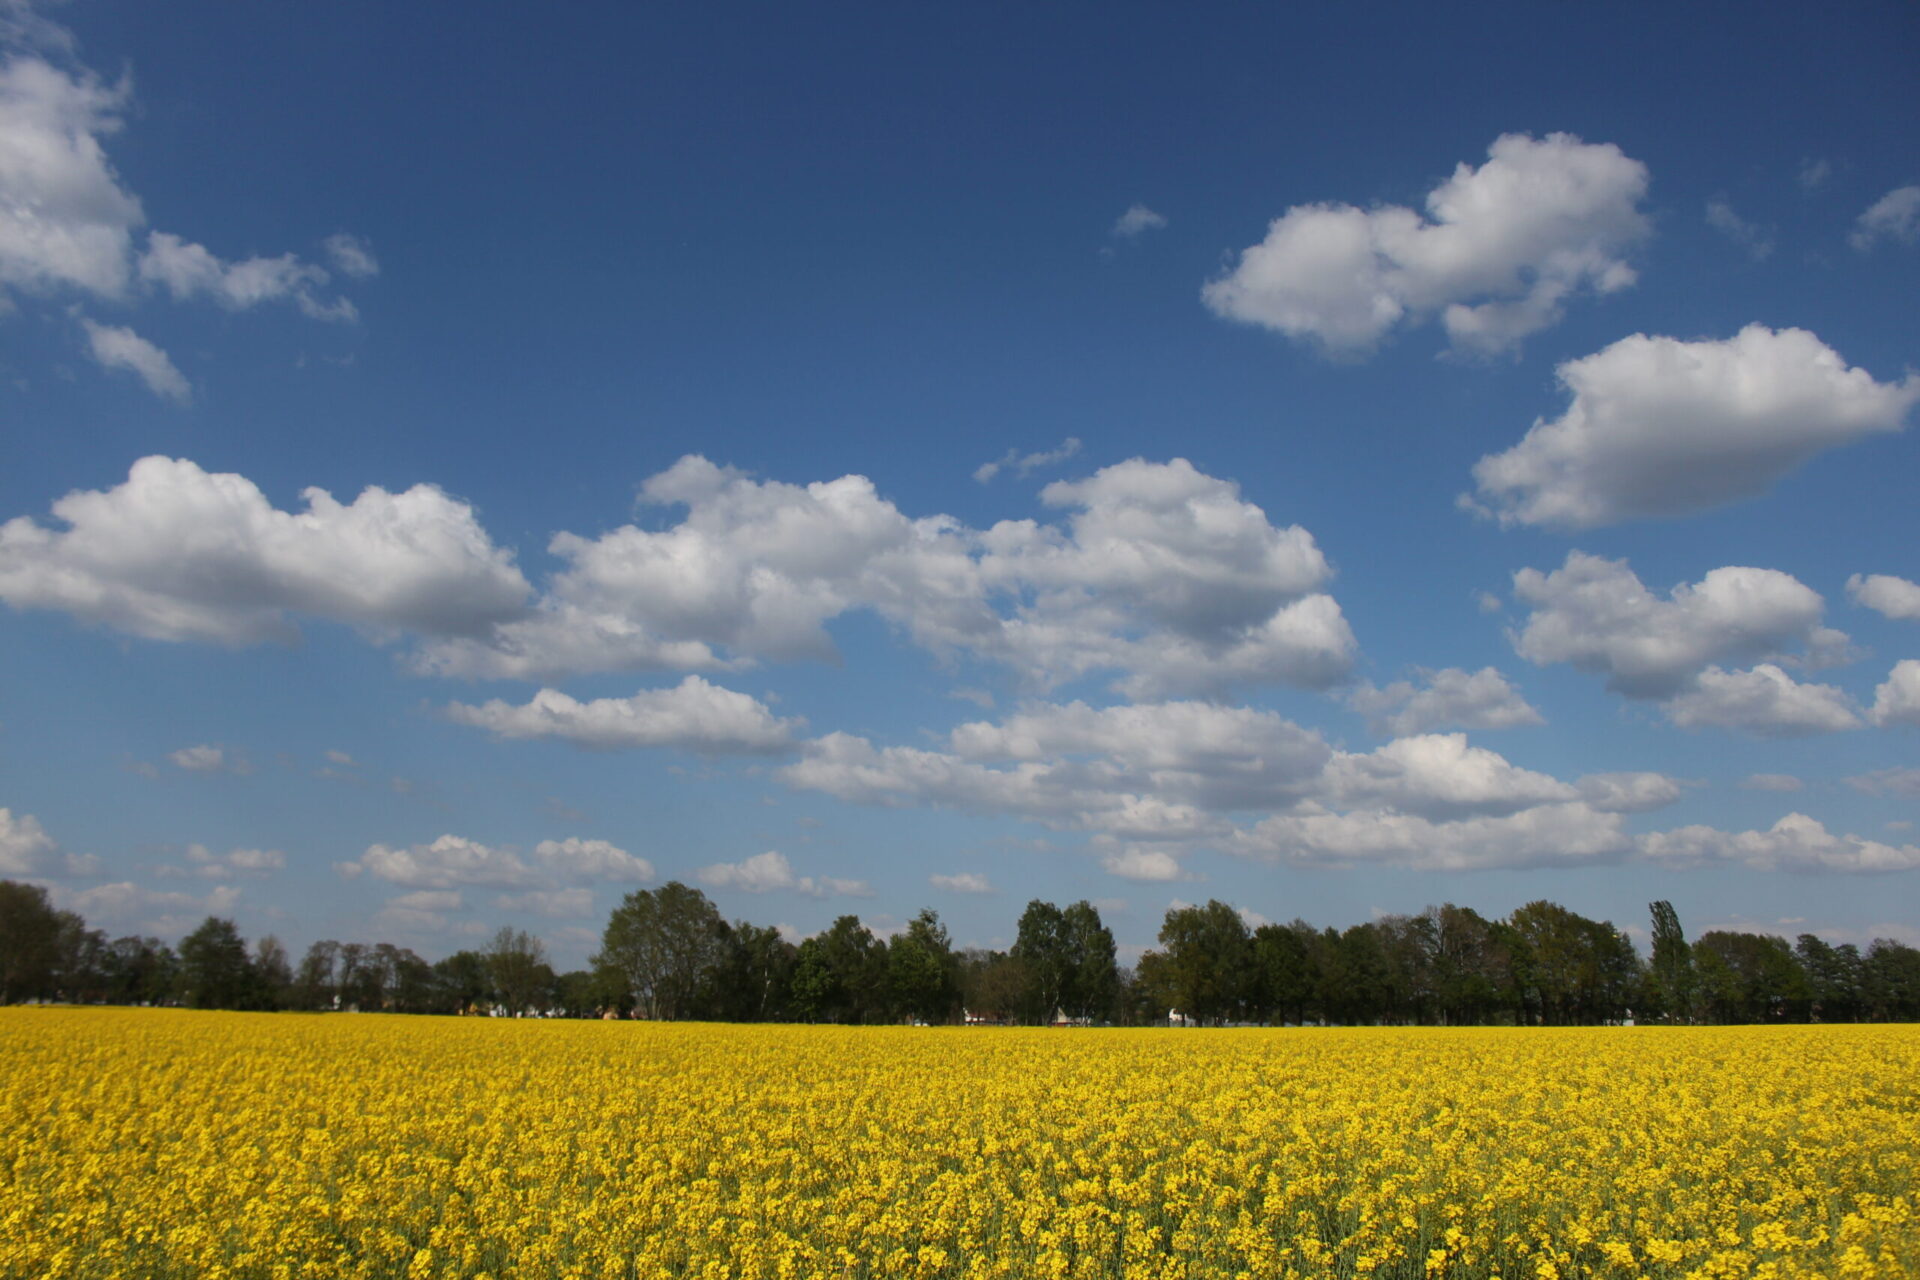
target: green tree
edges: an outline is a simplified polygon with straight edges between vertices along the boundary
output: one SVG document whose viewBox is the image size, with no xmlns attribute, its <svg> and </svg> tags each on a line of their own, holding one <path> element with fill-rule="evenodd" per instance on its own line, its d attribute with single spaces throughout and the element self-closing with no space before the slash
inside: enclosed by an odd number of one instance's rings
<svg viewBox="0 0 1920 1280">
<path fill-rule="evenodd" d="M 1096 908 L 1085 899 L 1071 904 L 1061 913 L 1060 938 L 1063 955 L 1063 976 L 1061 1006 L 1069 1016 L 1092 1020 L 1105 1020 L 1112 1016 L 1118 993 L 1117 949 L 1111 930 L 1105 926 Z"/>
<path fill-rule="evenodd" d="M 776 1020 L 787 1016 L 790 1008 L 793 974 L 798 956 L 796 947 L 782 938 L 778 930 L 741 921 L 733 925 L 727 938 L 726 957 L 717 972 L 715 1007 L 726 1019 L 751 1022 Z"/>
<path fill-rule="evenodd" d="M 503 926 L 482 951 L 493 990 L 510 1015 L 517 1016 L 544 1005 L 551 996 L 553 974 L 547 963 L 546 950 L 542 940 L 524 931 Z"/>
<path fill-rule="evenodd" d="M 1230 905 L 1215 899 L 1203 905 L 1168 910 L 1158 935 L 1166 965 L 1166 982 L 1180 1012 L 1205 1023 L 1237 1018 L 1250 964 L 1250 937 L 1244 920 Z"/>
<path fill-rule="evenodd" d="M 1010 954 L 1020 962 L 1026 982 L 1018 1012 L 1020 1021 L 1032 1025 L 1045 1025 L 1061 1007 L 1069 978 L 1070 959 L 1067 950 L 1064 915 L 1054 904 L 1035 899 L 1029 902 L 1018 922 L 1016 940 Z"/>
<path fill-rule="evenodd" d="M 1859 1020 L 1863 1009 L 1862 961 L 1857 948 L 1849 943 L 1835 948 L 1813 934 L 1801 934 L 1796 941 L 1796 954 L 1807 977 L 1812 1003 L 1811 1016 L 1822 1022 L 1850 1022 Z"/>
<path fill-rule="evenodd" d="M 727 928 L 715 905 L 701 891 L 674 880 L 656 890 L 631 892 L 611 915 L 592 965 L 619 981 L 645 1017 L 668 1020 L 697 1016 L 699 997 L 708 989 L 712 973 L 724 960 Z"/>
<path fill-rule="evenodd" d="M 255 975 L 245 942 L 233 921 L 210 916 L 182 941 L 179 949 L 181 998 L 191 1007 L 203 1009 L 237 1009 L 246 1007 L 254 993 Z"/>
<path fill-rule="evenodd" d="M 63 914 L 54 909 L 44 888 L 10 880 L 0 880 L 0 1004 L 53 996 Z"/>
<path fill-rule="evenodd" d="M 1680 1021 L 1690 1021 L 1696 987 L 1692 952 L 1672 904 L 1664 899 L 1650 904 L 1652 919 L 1652 944 L 1648 988 L 1650 1012 Z"/>
<path fill-rule="evenodd" d="M 1251 935 L 1248 997 L 1249 1011 L 1262 1020 L 1304 1024 L 1311 1008 L 1315 1004 L 1319 977 L 1316 930 L 1299 919 L 1288 925 L 1262 924 Z"/>
<path fill-rule="evenodd" d="M 920 1021 L 933 1025 L 950 1022 L 960 1006 L 957 956 L 953 953 L 949 934 L 932 909 L 923 909 L 909 925 L 907 930 L 892 941 L 887 950 L 888 981 L 895 1004 Z"/>
</svg>

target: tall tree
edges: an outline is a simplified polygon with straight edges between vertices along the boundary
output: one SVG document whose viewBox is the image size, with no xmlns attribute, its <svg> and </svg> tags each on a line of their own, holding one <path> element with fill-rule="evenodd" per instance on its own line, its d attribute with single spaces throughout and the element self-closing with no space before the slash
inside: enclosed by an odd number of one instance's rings
<svg viewBox="0 0 1920 1280">
<path fill-rule="evenodd" d="M 1060 1005 L 1069 1016 L 1090 1020 L 1103 1020 L 1112 1016 L 1118 993 L 1117 949 L 1111 930 L 1105 926 L 1096 908 L 1087 900 L 1079 900 L 1062 911 L 1060 927 L 1064 977 Z"/>
<path fill-rule="evenodd" d="M 1652 1012 L 1680 1021 L 1688 1021 L 1691 1017 L 1695 985 L 1691 950 L 1675 910 L 1670 902 L 1661 899 L 1650 904 L 1652 919 L 1652 944 L 1648 991 Z"/>
<path fill-rule="evenodd" d="M 695 1016 L 698 999 L 712 972 L 724 959 L 726 926 L 716 907 L 701 891 L 674 880 L 656 890 L 630 892 L 611 915 L 593 966 L 622 980 L 644 1017 L 670 1020 Z"/>
<path fill-rule="evenodd" d="M 1068 980 L 1069 958 L 1067 954 L 1063 913 L 1054 904 L 1035 899 L 1029 902 L 1018 921 L 1016 940 L 1010 954 L 1021 962 L 1026 979 L 1019 1015 L 1021 1021 L 1033 1025 L 1048 1023 L 1060 1008 Z"/>
<path fill-rule="evenodd" d="M 236 1009 L 245 1007 L 253 992 L 255 976 L 245 943 L 233 921 L 210 916 L 182 941 L 179 948 L 181 996 L 191 1007 L 205 1009 Z"/>
<path fill-rule="evenodd" d="M 541 940 L 525 931 L 503 926 L 482 951 L 493 988 L 509 1013 L 518 1016 L 541 1005 L 551 994 L 552 972 L 547 964 L 545 947 Z"/>
<path fill-rule="evenodd" d="M 1204 1023 L 1238 1017 L 1249 964 L 1249 934 L 1244 921 L 1230 905 L 1215 899 L 1202 906 L 1169 909 L 1158 934 L 1165 960 L 1167 982 L 1181 1012 Z"/>
<path fill-rule="evenodd" d="M 958 961 L 952 950 L 949 934 L 931 908 L 922 910 L 903 933 L 892 940 L 887 953 L 888 981 L 895 1004 L 919 1021 L 934 1025 L 949 1022 L 959 1007 Z"/>
<path fill-rule="evenodd" d="M 0 880 L 0 1003 L 53 996 L 59 953 L 59 935 L 62 927 L 61 914 L 52 907 L 47 891 L 42 887 L 9 880 Z"/>
</svg>

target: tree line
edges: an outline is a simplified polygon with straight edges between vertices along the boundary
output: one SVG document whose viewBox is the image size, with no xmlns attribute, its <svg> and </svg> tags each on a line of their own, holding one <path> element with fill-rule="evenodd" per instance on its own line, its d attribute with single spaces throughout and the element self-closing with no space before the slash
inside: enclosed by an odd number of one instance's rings
<svg viewBox="0 0 1920 1280">
<path fill-rule="evenodd" d="M 539 938 L 504 927 L 485 946 L 430 963 L 405 947 L 320 940 L 296 964 L 272 935 L 247 945 L 232 921 L 210 916 L 175 947 L 151 937 L 108 938 L 72 912 L 55 910 L 42 887 L 0 880 L 0 1004 L 26 1000 L 177 1005 L 204 1008 L 629 1016 L 671 1020 L 1048 1024 L 1220 1024 L 1575 1025 L 1635 1021 L 1738 1023 L 1920 1020 L 1920 950 L 1886 938 L 1862 950 L 1802 933 L 1793 943 L 1774 935 L 1714 929 L 1689 942 L 1670 903 L 1652 903 L 1651 954 L 1643 959 L 1622 930 L 1542 899 L 1493 920 L 1453 903 L 1334 930 L 1299 921 L 1254 924 L 1220 900 L 1168 910 L 1154 946 L 1131 968 L 1119 965 L 1113 935 L 1090 902 L 1027 904 L 1008 950 L 956 949 L 934 910 L 924 910 L 892 937 L 879 936 L 851 914 L 796 945 L 773 928 L 725 919 L 702 891 L 678 882 L 629 894 L 611 914 L 588 969 L 556 973 Z"/>
</svg>

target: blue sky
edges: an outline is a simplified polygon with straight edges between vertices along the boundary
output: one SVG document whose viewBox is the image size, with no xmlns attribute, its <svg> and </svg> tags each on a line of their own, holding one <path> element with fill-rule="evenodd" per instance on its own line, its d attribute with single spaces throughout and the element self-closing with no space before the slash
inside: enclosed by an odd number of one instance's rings
<svg viewBox="0 0 1920 1280">
<path fill-rule="evenodd" d="M 1920 23 L 1910 6 L 1581 14 L 1521 6 L 1288 9 L 753 7 L 24 4 L 0 2 L 0 873 L 39 881 L 101 928 L 176 936 L 213 911 L 289 942 L 390 939 L 437 957 L 511 922 L 578 964 L 622 893 L 675 878 L 703 885 L 728 915 L 808 933 L 851 911 L 884 930 L 933 905 L 964 944 L 1005 945 L 1027 899 L 1095 900 L 1133 955 L 1171 902 L 1221 897 L 1262 918 L 1337 925 L 1450 900 L 1498 913 L 1540 896 L 1638 929 L 1650 899 L 1671 898 L 1687 924 L 1920 940 L 1920 566 L 1912 507 L 1920 353 Z"/>
</svg>

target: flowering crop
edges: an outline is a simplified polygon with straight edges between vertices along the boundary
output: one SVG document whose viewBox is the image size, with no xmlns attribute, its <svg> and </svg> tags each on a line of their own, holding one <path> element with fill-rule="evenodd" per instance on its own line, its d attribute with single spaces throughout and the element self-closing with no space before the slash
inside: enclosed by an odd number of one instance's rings
<svg viewBox="0 0 1920 1280">
<path fill-rule="evenodd" d="M 1920 1276 L 1920 1027 L 1533 1030 L 1063 1031 L 705 1026 L 28 1008 L 0 1010 L 0 1277 L 1214 1277 Z"/>
</svg>

